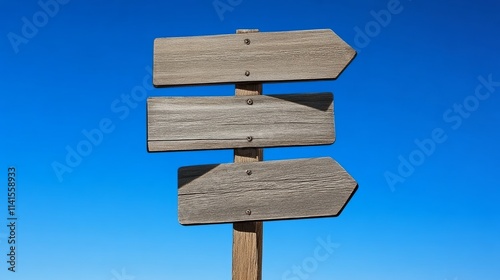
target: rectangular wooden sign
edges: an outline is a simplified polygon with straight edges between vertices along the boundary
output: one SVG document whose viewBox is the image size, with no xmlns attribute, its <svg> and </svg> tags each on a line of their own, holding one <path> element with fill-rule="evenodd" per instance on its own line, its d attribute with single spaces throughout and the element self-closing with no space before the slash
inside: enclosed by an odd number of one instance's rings
<svg viewBox="0 0 500 280">
<path fill-rule="evenodd" d="M 150 152 L 164 151 L 263 147 L 309 145 L 331 144 L 335 141 L 333 107 L 333 93 L 319 93 L 317 94 L 297 94 L 275 95 L 218 97 L 161 97 L 149 98 L 147 102 L 148 148 Z"/>
<path fill-rule="evenodd" d="M 184 225 L 197 224 L 225 223 L 258 220 L 271 220 L 316 217 L 337 216 L 357 189 L 357 184 L 351 176 L 336 162 L 330 158 L 272 161 L 183 167 L 178 170 L 178 210 L 179 222 Z"/>
<path fill-rule="evenodd" d="M 355 51 L 330 29 L 283 32 L 261 32 L 241 34 L 170 38 L 157 38 L 154 43 L 154 59 L 153 82 L 154 86 L 168 86 L 198 84 L 229 83 L 268 82 L 302 80 L 335 79 L 344 69 L 355 56 Z"/>
</svg>

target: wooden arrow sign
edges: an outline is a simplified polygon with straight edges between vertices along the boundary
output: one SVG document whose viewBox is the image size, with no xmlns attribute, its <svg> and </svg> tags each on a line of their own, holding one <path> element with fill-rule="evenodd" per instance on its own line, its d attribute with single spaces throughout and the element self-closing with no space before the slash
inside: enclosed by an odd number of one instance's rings
<svg viewBox="0 0 500 280">
<path fill-rule="evenodd" d="M 185 225 L 192 224 L 200 224 L 223 223 L 259 220 L 271 220 L 316 217 L 337 216 L 357 189 L 357 183 L 340 165 L 330 158 L 318 158 L 314 159 L 275 161 L 182 167 L 178 171 L 178 211 L 180 223 Z"/>
<path fill-rule="evenodd" d="M 255 96 L 210 97 L 186 98 L 150 98 L 147 102 L 148 130 L 148 151 L 158 151 L 260 147 L 332 144 L 335 139 L 333 113 L 333 96 L 330 92 L 317 94 L 298 94 Z"/>
<path fill-rule="evenodd" d="M 233 35 L 206 36 L 156 39 L 154 43 L 153 83 L 156 87 L 207 84 L 236 83 L 236 97 L 150 98 L 147 103 L 148 152 L 167 151 L 234 148 L 234 164 L 221 164 L 183 167 L 178 170 L 178 208 L 179 222 L 185 225 L 198 224 L 233 223 L 233 280 L 262 280 L 262 243 L 263 221 L 272 220 L 338 216 L 358 187 L 353 178 L 333 159 L 327 158 L 275 161 L 263 161 L 263 147 L 332 144 L 335 139 L 332 93 L 272 95 L 262 96 L 262 83 L 269 82 L 336 79 L 354 57 L 356 52 L 330 29 L 263 33 L 256 30 L 239 30 Z"/>
<path fill-rule="evenodd" d="M 232 83 L 267 82 L 330 79 L 335 79 L 344 69 L 355 56 L 355 51 L 330 29 L 282 32 L 263 32 L 227 35 L 169 38 L 157 38 L 154 43 L 154 59 L 153 82 L 155 86 L 167 86 L 197 84 Z"/>
</svg>

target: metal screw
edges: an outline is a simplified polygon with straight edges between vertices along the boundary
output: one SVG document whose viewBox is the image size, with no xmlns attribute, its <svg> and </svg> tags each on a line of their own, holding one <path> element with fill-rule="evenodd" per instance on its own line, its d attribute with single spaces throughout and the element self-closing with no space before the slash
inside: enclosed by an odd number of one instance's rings
<svg viewBox="0 0 500 280">
<path fill-rule="evenodd" d="M 246 76 L 250 76 L 250 71 L 246 71 L 245 74 Z"/>
<path fill-rule="evenodd" d="M 247 136 L 247 138 L 246 138 L 248 142 L 252 142 L 253 138 L 252 136 Z"/>
<path fill-rule="evenodd" d="M 247 45 L 250 45 L 251 42 L 250 39 L 246 38 L 248 39 L 244 39 L 244 43 Z"/>
<path fill-rule="evenodd" d="M 251 99 L 247 99 L 246 102 L 248 105 L 253 105 L 253 100 Z"/>
<path fill-rule="evenodd" d="M 248 209 L 244 212 L 248 215 L 251 215 L 251 211 L 252 210 Z"/>
<path fill-rule="evenodd" d="M 246 174 L 248 175 L 252 175 L 252 171 L 250 170 L 246 170 Z"/>
</svg>

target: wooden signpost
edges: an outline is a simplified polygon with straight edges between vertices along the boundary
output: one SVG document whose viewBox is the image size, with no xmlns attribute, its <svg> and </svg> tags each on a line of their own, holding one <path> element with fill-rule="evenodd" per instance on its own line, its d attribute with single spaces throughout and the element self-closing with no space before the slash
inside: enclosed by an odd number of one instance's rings
<svg viewBox="0 0 500 280">
<path fill-rule="evenodd" d="M 333 97 L 332 93 L 322 93 L 262 95 L 262 83 L 307 80 L 336 79 L 355 56 L 355 51 L 334 33 L 330 30 L 317 30 L 261 33 L 256 30 L 238 30 L 237 34 L 227 35 L 156 39 L 154 45 L 153 84 L 158 87 L 205 84 L 236 83 L 235 97 L 163 97 L 149 98 L 147 104 L 148 148 L 149 152 L 213 149 L 234 149 L 234 163 L 183 167 L 178 170 L 178 210 L 179 222 L 184 225 L 222 223 L 233 223 L 233 280 L 261 280 L 263 221 L 272 220 L 338 216 L 357 189 L 357 182 L 336 162 L 330 158 L 301 159 L 263 162 L 263 147 L 270 147 L 332 144 L 335 140 Z"/>
</svg>

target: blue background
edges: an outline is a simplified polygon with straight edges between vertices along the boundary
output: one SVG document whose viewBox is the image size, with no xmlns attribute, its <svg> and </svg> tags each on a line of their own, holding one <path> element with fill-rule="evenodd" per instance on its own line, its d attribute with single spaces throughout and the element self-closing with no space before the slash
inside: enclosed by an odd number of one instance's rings
<svg viewBox="0 0 500 280">
<path fill-rule="evenodd" d="M 259 28 L 262 32 L 330 28 L 358 51 L 358 56 L 336 81 L 265 84 L 264 93 L 333 91 L 335 96 L 337 142 L 331 146 L 265 149 L 265 160 L 332 156 L 359 182 L 359 189 L 340 217 L 334 218 L 270 222 L 264 224 L 264 254 L 263 279 L 428 279 L 500 279 L 500 211 L 498 186 L 500 126 L 500 36 L 500 4 L 493 0 L 457 1 L 392 0 L 336 1 L 281 1 L 219 0 L 228 9 L 217 12 L 213 0 L 159 1 L 102 1 L 62 0 L 48 12 L 36 1 L 2 1 L 0 5 L 0 89 L 0 172 L 5 186 L 0 193 L 0 224 L 7 224 L 7 167 L 16 166 L 18 179 L 17 216 L 17 273 L 7 271 L 8 229 L 0 225 L 0 279 L 106 279 L 231 279 L 231 225 L 219 225 L 184 227 L 177 223 L 177 168 L 181 166 L 232 162 L 232 150 L 161 153 L 149 154 L 146 150 L 146 103 L 144 95 L 126 104 L 121 97 L 145 88 L 148 96 L 233 95 L 234 87 L 229 85 L 152 89 L 150 72 L 154 37 L 230 34 L 241 28 Z M 98 129 L 103 120 L 113 129 L 85 150 L 86 156 L 67 162 L 67 155 L 87 139 L 83 132 Z M 313 253 L 328 238 L 337 245 L 325 260 L 318 260 Z M 66 172 L 54 171 L 58 164 L 67 166 Z M 302 267 L 302 275 L 291 272 L 294 266 Z M 488 88 L 480 79 L 493 81 Z M 437 130 L 441 135 L 432 139 Z"/>
</svg>

